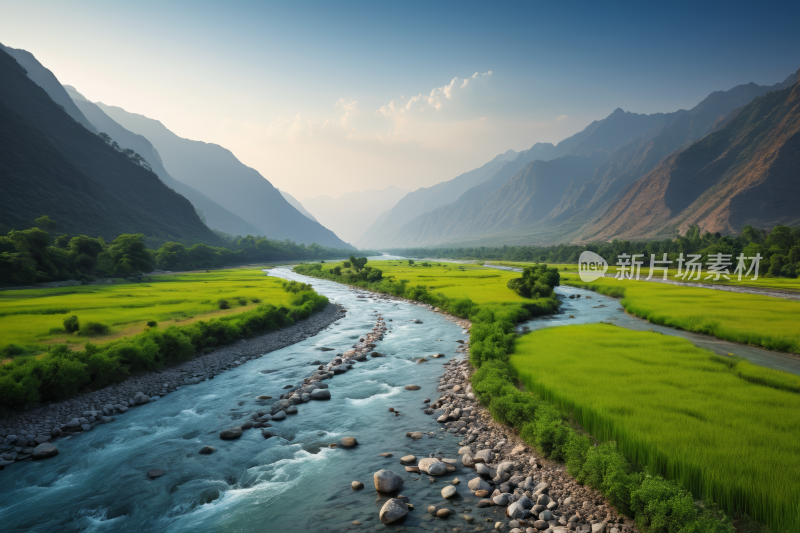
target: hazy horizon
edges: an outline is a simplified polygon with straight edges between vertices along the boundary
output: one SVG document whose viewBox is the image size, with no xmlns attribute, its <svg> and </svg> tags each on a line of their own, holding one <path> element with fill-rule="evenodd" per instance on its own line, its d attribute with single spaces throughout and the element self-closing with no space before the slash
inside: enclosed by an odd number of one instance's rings
<svg viewBox="0 0 800 533">
<path fill-rule="evenodd" d="M 659 9 L 637 6 L 575 6 L 565 10 L 542 5 L 404 4 L 403 9 L 364 3 L 338 4 L 315 3 L 279 5 L 243 1 L 216 5 L 208 2 L 138 3 L 135 7 L 91 1 L 66 4 L 37 1 L 6 5 L 0 25 L 0 43 L 29 51 L 63 83 L 72 85 L 91 101 L 98 101 L 155 119 L 180 136 L 224 146 L 282 190 L 299 199 L 395 186 L 408 190 L 430 186 L 477 167 L 509 149 L 525 150 L 537 142 L 558 142 L 619 107 L 635 113 L 668 112 L 692 107 L 710 93 L 744 83 L 775 84 L 798 68 L 791 16 L 777 17 L 766 7 L 743 18 L 729 4 L 723 13 L 713 8 Z"/>
</svg>

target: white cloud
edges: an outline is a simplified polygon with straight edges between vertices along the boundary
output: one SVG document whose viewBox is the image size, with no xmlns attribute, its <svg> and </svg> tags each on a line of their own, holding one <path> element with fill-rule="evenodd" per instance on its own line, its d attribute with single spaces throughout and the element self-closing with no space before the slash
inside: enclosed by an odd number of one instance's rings
<svg viewBox="0 0 800 533">
<path fill-rule="evenodd" d="M 411 111 L 425 111 L 429 109 L 441 110 L 446 100 L 452 100 L 455 94 L 453 90 L 460 89 L 465 89 L 471 80 L 490 77 L 493 72 L 490 70 L 484 73 L 475 72 L 472 76 L 463 79 L 459 85 L 459 77 L 453 77 L 449 84 L 439 87 L 434 87 L 428 95 L 421 93 L 407 99 L 402 96 L 398 100 L 393 100 L 377 109 L 375 113 L 380 113 L 391 118 L 395 118 L 400 114 L 404 114 Z M 421 101 L 422 105 L 414 106 Z"/>
</svg>

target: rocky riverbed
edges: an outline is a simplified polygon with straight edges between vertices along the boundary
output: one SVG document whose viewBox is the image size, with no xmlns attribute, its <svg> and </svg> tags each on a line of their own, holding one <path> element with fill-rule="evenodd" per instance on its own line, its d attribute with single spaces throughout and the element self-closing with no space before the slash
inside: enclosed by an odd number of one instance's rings
<svg viewBox="0 0 800 533">
<path fill-rule="evenodd" d="M 343 317 L 346 311 L 343 307 L 330 303 L 326 308 L 297 323 L 286 328 L 219 348 L 208 354 L 200 356 L 185 363 L 156 372 L 149 372 L 135 376 L 123 382 L 64 401 L 47 404 L 6 419 L 0 423 L 0 468 L 19 461 L 52 457 L 59 453 L 54 441 L 60 438 L 69 438 L 91 430 L 98 425 L 112 422 L 131 408 L 157 400 L 183 386 L 197 384 L 263 355 L 301 341 L 315 335 Z"/>
</svg>

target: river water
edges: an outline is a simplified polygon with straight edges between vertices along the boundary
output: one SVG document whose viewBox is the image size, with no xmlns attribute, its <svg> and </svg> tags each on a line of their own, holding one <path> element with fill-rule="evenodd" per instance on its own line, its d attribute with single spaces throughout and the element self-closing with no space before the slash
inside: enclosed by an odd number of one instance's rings
<svg viewBox="0 0 800 533">
<path fill-rule="evenodd" d="M 308 278 L 279 267 L 269 275 L 310 282 L 317 291 L 349 309 L 347 315 L 316 336 L 248 362 L 199 385 L 185 386 L 155 402 L 133 409 L 110 424 L 98 426 L 90 432 L 57 442 L 61 455 L 44 461 L 13 464 L 0 474 L 0 521 L 3 531 L 60 532 L 89 531 L 93 532 L 340 531 L 379 531 L 378 511 L 386 499 L 374 491 L 371 474 L 385 467 L 405 477 L 404 493 L 417 507 L 403 524 L 391 530 L 430 530 L 443 524 L 424 512 L 428 504 L 444 505 L 439 491 L 454 477 L 460 477 L 459 497 L 446 503 L 456 514 L 447 527 L 467 526 L 457 515 L 466 511 L 475 516 L 475 526 L 490 529 L 498 508 L 477 509 L 465 483 L 475 472 L 462 468 L 432 484 L 426 476 L 407 474 L 399 463 L 401 455 L 457 457 L 459 437 L 441 431 L 434 417 L 423 414 L 423 399 L 437 397 L 436 387 L 443 363 L 456 356 L 457 340 L 467 339 L 461 328 L 439 315 L 409 304 L 381 300 L 329 281 Z M 333 354 L 347 350 L 376 324 L 376 312 L 382 314 L 390 329 L 375 349 L 387 356 L 356 364 L 351 371 L 328 380 L 333 399 L 298 405 L 299 413 L 272 425 L 281 436 L 265 440 L 258 429 L 246 430 L 240 440 L 220 441 L 218 431 L 242 423 L 253 411 L 265 408 L 258 395 L 279 396 L 286 384 L 297 384 L 314 370 L 313 361 L 329 362 Z M 535 328 L 604 320 L 632 326 L 617 300 L 570 287 L 559 287 L 564 300 L 563 313 L 531 321 L 519 327 Z M 333 449 L 327 446 L 345 436 L 355 436 L 361 445 L 354 449 Z M 418 364 L 412 359 L 443 352 L 446 357 Z M 155 468 L 166 470 L 166 475 L 150 481 L 144 473 Z M 434 432 L 418 441 L 404 436 L 407 431 Z M 205 444 L 218 448 L 213 455 L 197 454 Z M 349 486 L 356 479 L 367 487 L 355 492 Z M 409 383 L 423 387 L 418 391 L 405 391 Z M 401 417 L 388 412 L 390 406 L 401 412 Z M 585 297 L 569 300 L 568 295 L 579 293 Z M 395 454 L 390 458 L 379 457 L 386 452 Z M 319 351 L 324 346 L 336 351 Z"/>
</svg>

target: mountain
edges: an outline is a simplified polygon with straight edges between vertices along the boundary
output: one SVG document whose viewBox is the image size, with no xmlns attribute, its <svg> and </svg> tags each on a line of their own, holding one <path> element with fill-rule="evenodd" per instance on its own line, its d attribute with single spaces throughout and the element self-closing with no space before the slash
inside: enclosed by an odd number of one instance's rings
<svg viewBox="0 0 800 533">
<path fill-rule="evenodd" d="M 24 229 L 31 226 L 34 219 L 46 214 L 59 223 L 59 230 L 72 235 L 83 234 L 113 239 L 122 233 L 144 233 L 151 245 L 168 240 L 174 240 L 188 243 L 199 242 L 216 245 L 222 242 L 202 223 L 190 202 L 169 188 L 152 172 L 142 167 L 109 145 L 66 112 L 66 107 L 55 102 L 44 89 L 32 81 L 23 67 L 6 52 L 0 51 L 0 189 L 0 224 L 8 228 Z"/>
<path fill-rule="evenodd" d="M 275 187 L 255 170 L 242 164 L 229 150 L 215 144 L 181 138 L 169 130 L 160 122 L 138 114 L 130 113 L 121 108 L 110 106 L 97 102 L 99 108 L 127 130 L 143 136 L 151 142 L 161 156 L 164 168 L 176 179 L 202 193 L 224 208 L 240 217 L 260 230 L 259 234 L 278 240 L 289 239 L 299 243 L 310 244 L 314 242 L 322 246 L 341 248 L 353 248 L 328 229 L 304 216 L 287 202 Z"/>
<path fill-rule="evenodd" d="M 302 214 L 314 222 L 318 222 L 316 218 L 309 212 L 305 208 L 299 201 L 287 192 L 283 191 L 280 191 L 281 194 L 287 202 L 300 212 Z"/>
<path fill-rule="evenodd" d="M 381 245 L 386 235 L 418 216 L 453 201 L 470 188 L 488 178 L 506 162 L 517 157 L 518 153 L 512 150 L 508 150 L 477 169 L 464 173 L 450 180 L 428 187 L 421 188 L 407 194 L 401 199 L 389 210 L 377 217 L 356 242 L 357 247 L 364 248 Z"/>
<path fill-rule="evenodd" d="M 39 63 L 35 56 L 26 50 L 10 48 L 0 43 L 0 50 L 2 50 L 15 59 L 26 71 L 27 76 L 47 93 L 53 101 L 62 107 L 66 113 L 89 130 L 96 133 L 96 130 L 77 107 L 52 72 Z"/>
<path fill-rule="evenodd" d="M 73 87 L 65 85 L 64 88 L 79 110 L 99 132 L 106 133 L 123 148 L 129 148 L 143 156 L 153 170 L 166 185 L 190 201 L 199 213 L 201 218 L 208 227 L 234 235 L 256 235 L 261 233 L 259 229 L 219 205 L 205 195 L 172 177 L 163 166 L 160 155 L 150 142 L 143 136 L 133 133 L 124 128 L 108 116 L 96 105 L 90 102 Z"/>
<path fill-rule="evenodd" d="M 347 193 L 337 198 L 323 195 L 312 198 L 304 198 L 301 203 L 324 225 L 349 242 L 356 242 L 370 225 L 385 211 L 389 210 L 410 191 L 394 186 L 390 186 L 380 190 L 369 190 Z"/>
<path fill-rule="evenodd" d="M 396 247 L 437 245 L 443 243 L 470 243 L 476 235 L 486 238 L 493 238 L 536 223 L 546 216 L 563 195 L 567 187 L 580 187 L 594 176 L 595 171 L 608 157 L 607 152 L 597 151 L 590 155 L 568 155 L 547 161 L 535 160 L 527 164 L 509 179 L 497 178 L 471 188 L 455 201 L 418 217 L 387 237 Z"/>
<path fill-rule="evenodd" d="M 632 113 L 617 109 L 606 118 L 592 123 L 583 130 L 546 150 L 552 161 L 578 156 L 587 157 L 599 164 L 591 177 L 586 177 L 585 169 L 578 171 L 565 164 L 559 175 L 549 173 L 548 194 L 541 194 L 541 178 L 535 184 L 509 180 L 533 158 L 524 152 L 495 170 L 482 183 L 467 191 L 451 205 L 441 206 L 374 238 L 370 246 L 375 248 L 454 244 L 464 245 L 545 244 L 586 240 L 585 230 L 598 224 L 611 204 L 626 187 L 649 172 L 666 157 L 732 121 L 738 110 L 756 97 L 793 84 L 791 76 L 782 82 L 771 86 L 760 86 L 752 83 L 713 93 L 692 109 L 646 115 Z M 497 194 L 507 182 L 516 195 L 505 195 L 505 203 L 497 201 L 506 193 Z M 529 215 L 520 218 L 519 213 L 535 213 L 535 220 Z M 534 195 L 529 197 L 527 187 L 533 187 Z"/>
<path fill-rule="evenodd" d="M 670 237 L 696 223 L 702 231 L 729 233 L 740 231 L 744 224 L 767 228 L 777 224 L 800 225 L 800 211 L 795 202 L 800 193 L 800 81 L 792 86 L 760 96 L 742 108 L 726 125 L 686 148 L 667 157 L 655 169 L 626 188 L 599 220 L 585 231 L 584 236 L 589 239 Z"/>
</svg>

